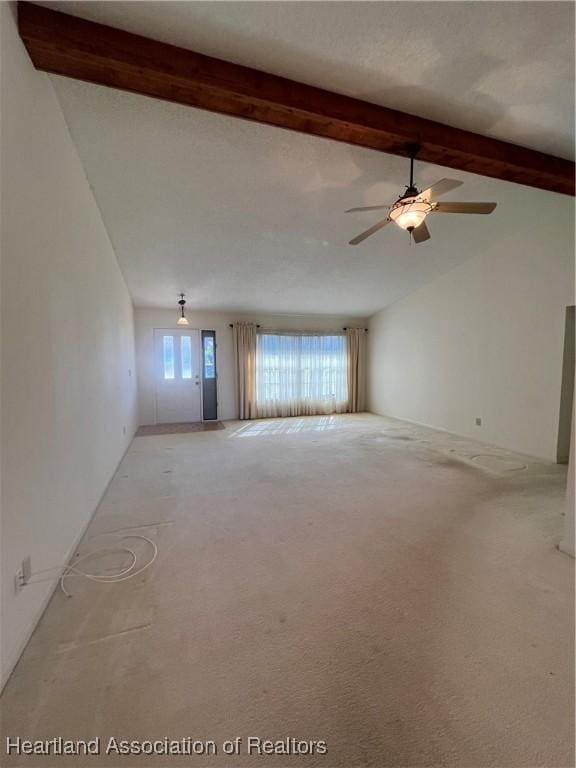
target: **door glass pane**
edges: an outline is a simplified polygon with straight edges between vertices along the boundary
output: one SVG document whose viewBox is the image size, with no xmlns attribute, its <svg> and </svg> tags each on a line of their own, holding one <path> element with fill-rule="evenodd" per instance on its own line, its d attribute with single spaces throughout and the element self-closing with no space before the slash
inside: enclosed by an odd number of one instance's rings
<svg viewBox="0 0 576 768">
<path fill-rule="evenodd" d="M 173 336 L 163 336 L 163 361 L 164 379 L 174 379 L 174 340 Z"/>
<path fill-rule="evenodd" d="M 214 336 L 205 336 L 203 342 L 204 340 L 204 379 L 211 379 L 215 378 L 214 344 Z"/>
<path fill-rule="evenodd" d="M 191 337 L 187 336 L 181 336 L 181 361 L 182 379 L 192 379 L 191 347 Z"/>
</svg>

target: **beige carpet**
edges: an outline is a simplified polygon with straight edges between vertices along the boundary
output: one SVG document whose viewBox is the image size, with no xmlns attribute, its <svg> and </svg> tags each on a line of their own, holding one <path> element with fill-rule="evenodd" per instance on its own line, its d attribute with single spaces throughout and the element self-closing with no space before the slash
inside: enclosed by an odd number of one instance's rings
<svg viewBox="0 0 576 768">
<path fill-rule="evenodd" d="M 565 469 L 397 421 L 363 415 L 234 423 L 197 441 L 186 434 L 136 439 L 111 483 L 88 534 L 135 526 L 159 544 L 159 559 L 139 577 L 119 584 L 97 584 L 70 578 L 71 600 L 57 591 L 2 697 L 3 734 L 33 738 L 101 738 L 103 750 L 110 736 L 127 739 L 170 738 L 214 739 L 220 750 L 216 757 L 131 757 L 127 756 L 4 758 L 5 766 L 183 766 L 241 768 L 354 768 L 358 767 L 561 768 L 573 765 L 573 561 L 554 548 L 562 529 Z M 326 740 L 329 753 L 315 756 L 247 756 L 246 738 Z M 222 753 L 222 741 L 243 737 L 242 755 L 229 758 Z"/>
<path fill-rule="evenodd" d="M 140 426 L 136 433 L 136 437 L 191 433 L 212 431 L 224 429 L 224 425 L 219 421 L 207 421 L 205 422 L 189 422 L 160 424 Z"/>
</svg>

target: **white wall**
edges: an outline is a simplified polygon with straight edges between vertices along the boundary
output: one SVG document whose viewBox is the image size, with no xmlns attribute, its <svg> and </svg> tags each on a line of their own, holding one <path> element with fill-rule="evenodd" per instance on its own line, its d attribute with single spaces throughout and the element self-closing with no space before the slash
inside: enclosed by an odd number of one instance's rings
<svg viewBox="0 0 576 768">
<path fill-rule="evenodd" d="M 517 186 L 513 205 L 508 203 L 498 244 L 484 251 L 473 241 L 466 245 L 471 251 L 470 260 L 372 317 L 369 326 L 369 408 L 375 412 L 427 424 L 517 451 L 555 461 L 556 454 L 566 305 L 574 304 L 574 206 L 572 198 Z M 482 418 L 482 427 L 475 426 L 475 416 Z"/>
<path fill-rule="evenodd" d="M 228 324 L 241 320 L 255 322 L 268 329 L 305 330 L 340 330 L 346 326 L 364 326 L 367 320 L 347 317 L 283 315 L 276 316 L 259 314 L 249 315 L 235 313 L 203 312 L 187 311 L 191 329 L 216 330 L 218 383 L 218 417 L 223 420 L 238 418 L 235 393 L 232 330 Z M 155 424 L 155 389 L 153 355 L 153 328 L 176 328 L 177 308 L 175 296 L 175 310 L 164 310 L 140 308 L 135 309 L 136 335 L 136 351 L 139 392 L 139 416 L 141 424 Z"/>
<path fill-rule="evenodd" d="M 0 647 L 3 682 L 13 667 L 48 599 L 54 583 L 31 585 L 15 596 L 14 576 L 23 558 L 30 555 L 33 571 L 65 563 L 86 525 L 133 434 L 136 424 L 136 397 L 132 305 L 108 237 L 48 77 L 33 68 L 17 34 L 13 4 L 1 3 L 2 103 L 1 168 L 2 172 L 1 249 L 2 260 L 1 351 L 1 468 L 2 472 L 1 547 L 2 603 Z"/>
</svg>

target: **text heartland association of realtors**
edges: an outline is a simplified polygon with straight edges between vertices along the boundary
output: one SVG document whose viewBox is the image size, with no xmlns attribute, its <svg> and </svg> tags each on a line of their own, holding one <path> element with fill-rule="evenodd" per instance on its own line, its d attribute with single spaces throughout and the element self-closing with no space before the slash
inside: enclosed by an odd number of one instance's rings
<svg viewBox="0 0 576 768">
<path fill-rule="evenodd" d="M 105 742 L 98 737 L 90 740 L 75 740 L 58 737 L 42 740 L 32 740 L 7 736 L 6 741 L 6 755 L 52 755 L 56 756 L 73 755 L 184 755 L 188 756 L 197 755 L 207 756 L 222 753 L 228 755 L 246 754 L 251 755 L 326 755 L 329 750 L 324 740 L 302 740 L 291 737 L 275 740 L 251 736 L 245 739 L 238 737 L 223 741 L 220 746 L 214 740 L 198 740 L 188 737 L 177 739 L 164 738 L 153 740 L 130 740 L 111 737 Z"/>
</svg>

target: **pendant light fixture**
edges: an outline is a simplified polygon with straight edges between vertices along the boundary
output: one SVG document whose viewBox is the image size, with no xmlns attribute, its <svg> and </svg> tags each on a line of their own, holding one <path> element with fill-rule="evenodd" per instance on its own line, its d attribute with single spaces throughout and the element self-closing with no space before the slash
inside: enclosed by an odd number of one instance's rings
<svg viewBox="0 0 576 768">
<path fill-rule="evenodd" d="M 185 315 L 185 310 L 184 308 L 186 303 L 183 292 L 180 295 L 180 299 L 178 303 L 181 309 L 181 315 L 177 321 L 177 325 L 182 326 L 188 326 L 189 322 Z"/>
</svg>

